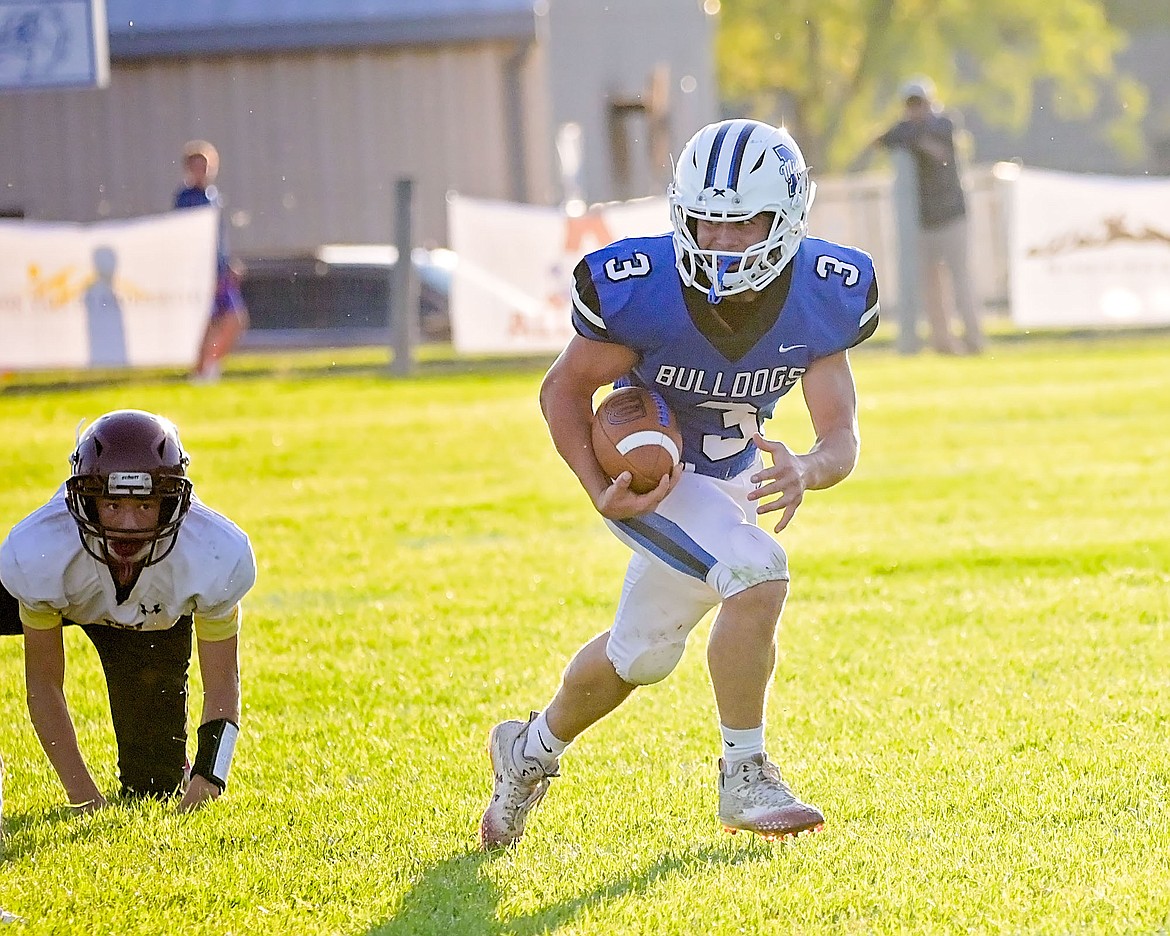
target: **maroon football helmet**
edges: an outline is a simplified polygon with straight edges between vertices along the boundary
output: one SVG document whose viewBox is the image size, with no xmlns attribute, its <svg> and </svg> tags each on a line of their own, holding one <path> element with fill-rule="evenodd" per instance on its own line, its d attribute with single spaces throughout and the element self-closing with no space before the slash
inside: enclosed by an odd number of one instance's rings
<svg viewBox="0 0 1170 936">
<path fill-rule="evenodd" d="M 143 546 L 133 560 L 147 566 L 162 561 L 174 547 L 180 526 L 190 507 L 193 486 L 185 474 L 189 459 L 182 447 L 176 427 L 167 419 L 144 411 L 125 409 L 107 413 L 85 428 L 71 457 L 72 475 L 66 482 L 68 510 L 78 525 L 82 542 L 88 553 L 105 565 L 120 561 L 117 552 L 111 557 L 110 540 L 141 541 Z M 121 530 L 104 526 L 98 513 L 97 502 L 98 497 L 161 497 L 158 523 L 151 529 Z"/>
</svg>

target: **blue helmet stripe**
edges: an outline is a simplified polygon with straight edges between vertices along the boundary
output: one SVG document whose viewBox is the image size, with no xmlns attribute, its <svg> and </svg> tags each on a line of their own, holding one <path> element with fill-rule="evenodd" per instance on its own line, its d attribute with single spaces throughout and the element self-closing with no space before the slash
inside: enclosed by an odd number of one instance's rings
<svg viewBox="0 0 1170 936">
<path fill-rule="evenodd" d="M 730 127 L 730 123 L 724 123 L 718 130 L 710 153 L 706 172 L 704 188 L 709 188 L 714 185 L 717 163 L 724 139 Z"/>
<path fill-rule="evenodd" d="M 737 190 L 740 171 L 744 153 L 748 142 L 755 128 L 754 124 L 748 123 L 741 129 L 734 148 L 729 174 L 728 189 Z"/>
</svg>

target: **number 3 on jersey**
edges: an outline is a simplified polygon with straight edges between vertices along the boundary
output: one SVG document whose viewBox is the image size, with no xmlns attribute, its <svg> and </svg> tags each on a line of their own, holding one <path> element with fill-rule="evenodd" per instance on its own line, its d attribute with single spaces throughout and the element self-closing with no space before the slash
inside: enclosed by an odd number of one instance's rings
<svg viewBox="0 0 1170 936">
<path fill-rule="evenodd" d="M 632 258 L 619 261 L 614 257 L 606 262 L 604 269 L 608 279 L 615 283 L 630 277 L 648 275 L 651 271 L 651 265 L 649 257 L 640 251 L 635 251 Z"/>
<path fill-rule="evenodd" d="M 827 280 L 831 274 L 839 275 L 846 287 L 851 287 L 858 282 L 860 275 L 859 268 L 852 264 L 826 254 L 822 254 L 817 257 L 815 266 L 817 275 L 821 278 Z"/>
<path fill-rule="evenodd" d="M 743 451 L 759 428 L 758 411 L 756 407 L 747 403 L 728 403 L 708 401 L 699 405 L 703 407 L 723 411 L 723 426 L 729 429 L 738 428 L 739 436 L 722 436 L 714 434 L 704 435 L 702 443 L 703 454 L 713 462 L 734 456 Z"/>
</svg>

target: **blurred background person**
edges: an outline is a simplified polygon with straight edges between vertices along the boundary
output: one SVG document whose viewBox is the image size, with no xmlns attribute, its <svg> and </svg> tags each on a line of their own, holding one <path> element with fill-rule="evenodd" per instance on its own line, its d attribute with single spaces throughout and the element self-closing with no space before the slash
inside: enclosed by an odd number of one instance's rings
<svg viewBox="0 0 1170 936">
<path fill-rule="evenodd" d="M 985 345 L 970 273 L 966 200 L 958 165 L 956 149 L 956 122 L 940 108 L 931 79 L 920 77 L 907 81 L 903 86 L 904 117 L 875 139 L 872 146 L 906 149 L 913 157 L 916 172 L 923 297 L 929 325 L 931 347 L 942 354 L 980 353 Z M 962 339 L 958 342 L 952 328 L 951 305 L 962 323 Z M 950 290 L 945 287 L 944 278 L 949 279 Z"/>
<path fill-rule="evenodd" d="M 192 375 L 194 380 L 211 381 L 218 379 L 221 361 L 232 349 L 248 326 L 248 314 L 240 288 L 239 275 L 232 267 L 228 250 L 222 199 L 214 183 L 219 170 L 219 154 L 212 144 L 203 140 L 192 140 L 185 145 L 183 151 L 184 187 L 175 195 L 175 209 L 213 205 L 221 210 L 217 246 L 216 281 L 214 300 Z"/>
</svg>

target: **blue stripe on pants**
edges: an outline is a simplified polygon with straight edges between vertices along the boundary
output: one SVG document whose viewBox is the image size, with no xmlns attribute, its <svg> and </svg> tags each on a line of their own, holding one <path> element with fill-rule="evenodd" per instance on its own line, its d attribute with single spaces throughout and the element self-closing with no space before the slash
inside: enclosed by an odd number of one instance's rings
<svg viewBox="0 0 1170 936">
<path fill-rule="evenodd" d="M 704 581 L 717 560 L 703 549 L 676 524 L 656 513 L 651 513 L 643 516 L 612 522 L 627 535 L 676 570 Z"/>
</svg>

